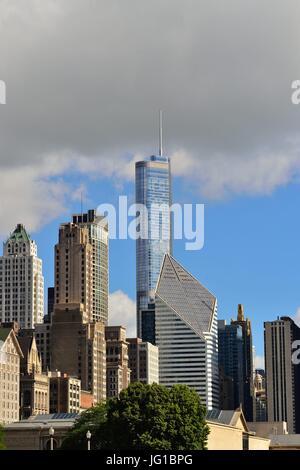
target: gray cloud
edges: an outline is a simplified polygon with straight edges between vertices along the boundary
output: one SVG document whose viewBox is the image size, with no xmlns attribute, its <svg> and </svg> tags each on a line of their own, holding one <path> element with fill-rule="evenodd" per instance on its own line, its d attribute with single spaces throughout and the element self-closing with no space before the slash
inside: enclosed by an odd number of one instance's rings
<svg viewBox="0 0 300 470">
<path fill-rule="evenodd" d="M 298 135 L 300 108 L 291 104 L 291 81 L 299 77 L 300 33 L 298 22 L 300 5 L 296 0 L 282 2 L 271 0 L 188 0 L 184 2 L 177 0 L 117 0 L 110 2 L 99 0 L 26 0 L 0 0 L 0 78 L 7 83 L 7 104 L 0 106 L 0 171 L 8 171 L 13 168 L 17 171 L 41 164 L 50 154 L 66 161 L 60 175 L 68 168 L 72 159 L 79 171 L 86 172 L 89 168 L 96 175 L 133 178 L 128 163 L 139 152 L 155 152 L 157 145 L 157 110 L 162 107 L 165 111 L 165 147 L 176 159 L 182 149 L 187 158 L 187 166 L 179 162 L 173 167 L 176 174 L 190 178 L 208 197 L 222 197 L 225 192 L 265 193 L 299 176 Z"/>
</svg>

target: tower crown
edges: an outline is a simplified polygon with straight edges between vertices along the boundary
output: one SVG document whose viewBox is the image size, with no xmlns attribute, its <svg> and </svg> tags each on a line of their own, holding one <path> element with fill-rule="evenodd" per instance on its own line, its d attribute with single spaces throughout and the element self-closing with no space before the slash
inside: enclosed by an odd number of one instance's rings
<svg viewBox="0 0 300 470">
<path fill-rule="evenodd" d="M 242 304 L 238 304 L 238 311 L 237 320 L 239 321 L 243 321 L 245 320 L 244 315 L 244 306 Z"/>
</svg>

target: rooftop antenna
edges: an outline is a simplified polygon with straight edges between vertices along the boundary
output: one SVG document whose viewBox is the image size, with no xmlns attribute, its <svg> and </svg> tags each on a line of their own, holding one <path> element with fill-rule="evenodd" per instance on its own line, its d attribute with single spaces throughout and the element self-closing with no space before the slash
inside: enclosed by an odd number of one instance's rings
<svg viewBox="0 0 300 470">
<path fill-rule="evenodd" d="M 83 224 L 83 192 L 81 189 L 81 221 Z"/>
<path fill-rule="evenodd" d="M 163 154 L 162 142 L 163 138 L 163 113 L 161 109 L 159 112 L 159 156 L 162 156 Z"/>
</svg>

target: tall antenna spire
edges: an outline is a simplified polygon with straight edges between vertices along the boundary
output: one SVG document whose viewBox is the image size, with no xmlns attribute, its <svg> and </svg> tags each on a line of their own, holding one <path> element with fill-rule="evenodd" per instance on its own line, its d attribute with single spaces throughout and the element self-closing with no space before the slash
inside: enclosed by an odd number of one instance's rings
<svg viewBox="0 0 300 470">
<path fill-rule="evenodd" d="M 163 142 L 163 114 L 161 109 L 159 112 L 159 156 L 162 156 L 163 154 L 163 150 L 162 146 Z"/>
</svg>

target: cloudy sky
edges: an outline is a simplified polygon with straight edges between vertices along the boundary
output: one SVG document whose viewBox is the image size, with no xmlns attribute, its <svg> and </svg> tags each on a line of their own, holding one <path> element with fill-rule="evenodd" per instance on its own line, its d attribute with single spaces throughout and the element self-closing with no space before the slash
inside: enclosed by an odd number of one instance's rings
<svg viewBox="0 0 300 470">
<path fill-rule="evenodd" d="M 57 235 L 57 226 L 76 208 L 83 190 L 87 204 L 99 205 L 105 196 L 108 202 L 121 192 L 133 195 L 134 161 L 157 150 L 157 112 L 161 107 L 164 111 L 165 150 L 171 157 L 177 199 L 206 203 L 208 214 L 207 250 L 189 256 L 178 244 L 176 255 L 199 277 L 211 282 L 224 307 L 223 315 L 235 314 L 235 305 L 245 297 L 260 323 L 269 315 L 294 314 L 300 303 L 297 289 L 299 257 L 297 240 L 299 187 L 300 168 L 299 147 L 300 107 L 291 104 L 291 82 L 300 78 L 300 3 L 296 0 L 150 0 L 25 0 L 0 0 L 0 77 L 7 85 L 7 104 L 0 107 L 0 233 L 3 238 L 18 221 L 23 221 L 39 242 L 44 260 L 47 285 L 52 283 L 52 245 Z M 134 295 L 134 258 L 127 271 L 115 263 L 125 246 L 114 244 L 112 258 L 111 285 L 115 294 L 123 298 L 128 312 Z M 258 275 L 257 284 L 238 293 L 233 289 L 245 269 L 245 250 L 249 250 L 247 286 Z M 281 290 L 281 298 L 270 300 L 277 285 L 272 280 L 275 266 Z M 239 253 L 237 237 L 237 227 L 241 227 L 244 243 Z M 233 280 L 229 293 L 220 264 L 227 269 L 225 277 Z M 270 295 L 266 299 L 259 290 L 264 282 Z M 284 222 L 284 234 L 280 232 L 282 217 Z M 259 232 L 252 233 L 253 226 L 259 227 Z M 134 245 L 127 252 L 134 255 Z M 131 279 L 131 284 L 125 282 L 124 277 Z"/>
</svg>

